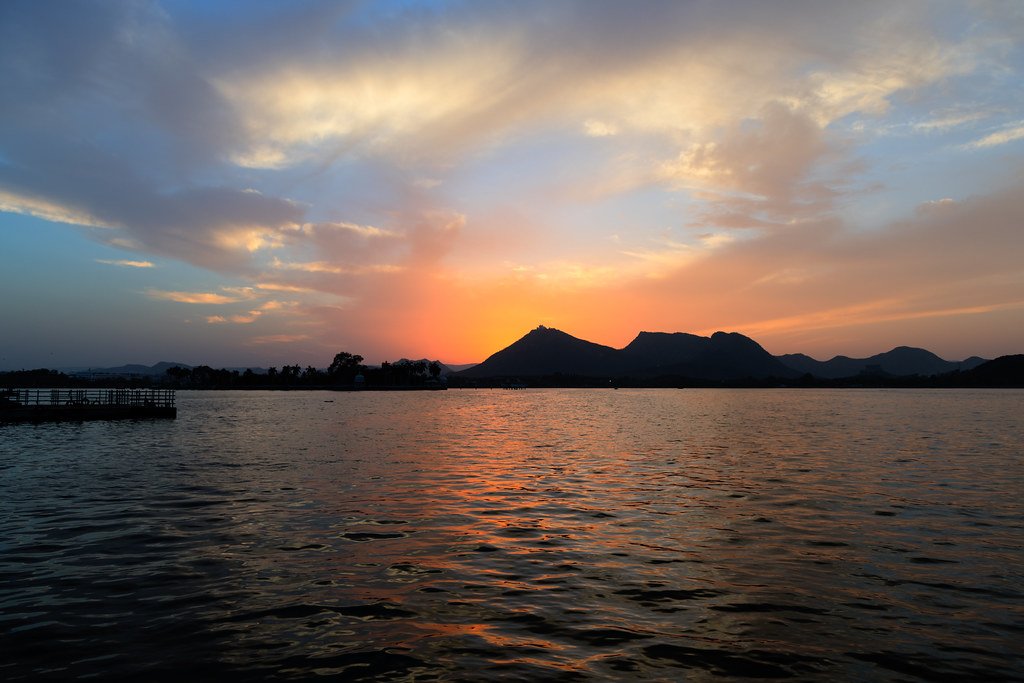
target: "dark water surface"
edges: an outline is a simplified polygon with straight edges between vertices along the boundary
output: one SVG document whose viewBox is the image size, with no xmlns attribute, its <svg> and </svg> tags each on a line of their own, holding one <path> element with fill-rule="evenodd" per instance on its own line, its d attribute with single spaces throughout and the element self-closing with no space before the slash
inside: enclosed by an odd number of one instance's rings
<svg viewBox="0 0 1024 683">
<path fill-rule="evenodd" d="M 0 679 L 199 680 L 215 679 L 464 680 L 720 680 L 750 678 L 907 681 L 1024 680 L 1024 392 L 952 390 L 543 390 L 535 391 L 456 390 L 414 393 L 180 392 L 178 420 L 0 426 Z"/>
</svg>

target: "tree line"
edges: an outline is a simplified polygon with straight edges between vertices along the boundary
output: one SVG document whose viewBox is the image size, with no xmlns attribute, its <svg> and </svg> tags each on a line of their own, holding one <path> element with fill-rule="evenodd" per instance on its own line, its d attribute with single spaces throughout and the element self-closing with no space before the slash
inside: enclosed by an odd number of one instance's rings
<svg viewBox="0 0 1024 683">
<path fill-rule="evenodd" d="M 379 366 L 366 366 L 361 355 L 343 351 L 336 354 L 327 369 L 319 369 L 310 365 L 303 367 L 299 364 L 270 367 L 264 372 L 258 372 L 250 368 L 243 371 L 201 365 L 189 368 L 177 366 L 166 369 L 165 375 L 93 378 L 69 375 L 55 370 L 41 369 L 0 372 L 0 387 L 85 387 L 89 386 L 199 388 L 324 388 L 357 386 L 387 387 L 423 386 L 441 383 L 442 366 L 436 361 L 409 361 L 385 362 Z"/>
<path fill-rule="evenodd" d="M 365 365 L 362 355 L 339 351 L 327 368 L 322 370 L 310 365 L 303 367 L 297 364 L 271 367 L 262 373 L 247 369 L 243 371 L 221 369 L 217 370 L 205 365 L 189 368 L 175 367 L 167 369 L 165 383 L 180 388 L 231 387 L 322 387 L 355 386 L 383 387 L 418 386 L 440 382 L 442 367 L 437 361 L 412 361 L 384 362 L 379 367 Z"/>
</svg>

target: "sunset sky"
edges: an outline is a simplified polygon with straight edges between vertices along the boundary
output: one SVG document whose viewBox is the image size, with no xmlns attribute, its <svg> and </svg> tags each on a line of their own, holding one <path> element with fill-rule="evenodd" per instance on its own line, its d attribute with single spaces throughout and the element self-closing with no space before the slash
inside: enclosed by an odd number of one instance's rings
<svg viewBox="0 0 1024 683">
<path fill-rule="evenodd" d="M 370 361 L 424 356 L 452 363 L 478 362 L 541 323 L 598 343 L 624 347 L 639 331 L 742 332 L 775 353 L 866 356 L 900 345 L 923 346 L 950 360 L 1024 352 L 1024 2 L 1001 2 L 623 2 L 548 0 L 537 2 L 22 2 L 4 0 L 0 16 L 0 369 L 170 362 L 221 366 L 327 364 L 338 350 L 360 353 Z"/>
</svg>

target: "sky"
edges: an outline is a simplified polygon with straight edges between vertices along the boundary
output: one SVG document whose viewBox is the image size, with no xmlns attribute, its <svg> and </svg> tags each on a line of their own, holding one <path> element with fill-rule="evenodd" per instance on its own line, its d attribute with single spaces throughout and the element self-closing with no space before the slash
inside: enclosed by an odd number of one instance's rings
<svg viewBox="0 0 1024 683">
<path fill-rule="evenodd" d="M 541 324 L 620 349 L 641 331 L 746 333 L 773 353 L 866 356 L 902 345 L 925 347 L 950 360 L 1024 352 L 1024 3 L 1013 1 L 804 2 L 795 0 L 629 2 L 597 0 L 270 2 L 4 1 L 0 13 L 0 369 L 172 362 L 220 366 L 325 365 L 341 350 L 375 361 L 429 357 L 452 363 L 479 362 Z"/>
</svg>

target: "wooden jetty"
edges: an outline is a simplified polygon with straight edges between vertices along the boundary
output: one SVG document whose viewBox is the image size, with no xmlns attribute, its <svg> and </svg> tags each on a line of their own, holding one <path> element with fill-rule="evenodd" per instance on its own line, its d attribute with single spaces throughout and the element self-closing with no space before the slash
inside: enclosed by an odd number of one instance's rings
<svg viewBox="0 0 1024 683">
<path fill-rule="evenodd" d="M 62 389 L 0 389 L 0 422 L 30 422 L 98 420 L 132 418 L 176 418 L 175 391 L 171 389 L 136 389 L 114 388 Z"/>
</svg>

